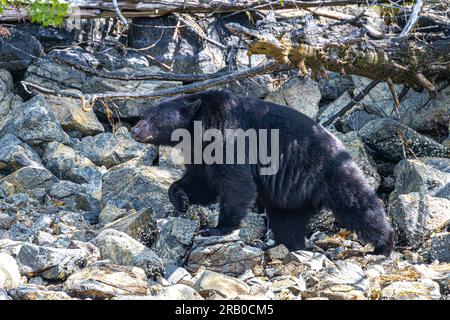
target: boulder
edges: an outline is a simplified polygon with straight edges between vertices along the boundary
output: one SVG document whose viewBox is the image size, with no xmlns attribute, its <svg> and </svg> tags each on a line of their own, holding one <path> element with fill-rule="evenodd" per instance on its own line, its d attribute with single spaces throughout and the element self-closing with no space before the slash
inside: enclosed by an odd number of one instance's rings
<svg viewBox="0 0 450 320">
<path fill-rule="evenodd" d="M 101 299 L 108 299 L 119 296 L 132 295 L 149 295 L 149 288 L 145 272 L 140 268 L 128 266 L 122 266 L 111 264 L 101 264 L 87 267 L 71 275 L 64 283 L 63 290 L 71 296 L 82 298 Z"/>
<path fill-rule="evenodd" d="M 41 95 L 38 95 L 18 106 L 17 107 L 18 112 L 13 115 L 11 115 L 0 132 L 0 137 L 8 133 L 14 135 L 24 142 L 33 147 L 37 146 L 41 146 L 53 141 L 70 144 L 69 136 L 64 132 L 53 113 L 49 108 L 47 102 Z"/>
<path fill-rule="evenodd" d="M 6 69 L 10 71 L 21 71 L 26 70 L 28 66 L 39 58 L 44 54 L 43 48 L 39 41 L 33 36 L 27 33 L 12 27 L 8 29 L 10 36 L 6 37 L 2 37 L 2 41 L 0 43 L 0 68 Z"/>
<path fill-rule="evenodd" d="M 10 73 L 6 70 L 0 68 L 0 133 L 7 119 L 8 121 L 8 115 L 19 105 L 23 103 L 22 98 L 14 93 L 14 85 L 12 77 Z"/>
<path fill-rule="evenodd" d="M 78 99 L 67 97 L 53 96 L 45 96 L 49 107 L 62 127 L 66 132 L 73 131 L 78 131 L 84 136 L 95 135 L 104 132 L 104 129 L 102 125 L 98 120 L 93 110 L 85 111 L 81 108 L 80 100 Z"/>
<path fill-rule="evenodd" d="M 449 151 L 443 146 L 434 140 L 425 136 L 421 135 L 412 129 L 390 118 L 380 118 L 382 119 L 373 120 L 367 123 L 359 132 L 362 139 L 365 143 L 386 158 L 395 161 L 401 161 L 404 157 L 404 142 L 409 147 L 405 150 L 406 156 L 425 157 L 443 157 L 447 156 Z"/>
<path fill-rule="evenodd" d="M 50 190 L 53 186 L 58 180 L 50 171 L 42 167 L 37 167 L 27 166 L 29 167 L 24 167 L 16 171 L 0 180 L 0 189 L 2 189 L 9 195 L 20 193 L 27 193 L 31 192 L 36 189 Z"/>
<path fill-rule="evenodd" d="M 80 210 L 90 212 L 96 217 L 93 222 L 94 224 L 98 220 L 98 216 L 100 212 L 100 200 L 95 195 L 90 192 L 90 189 L 83 185 L 78 184 L 71 181 L 62 180 L 54 184 L 49 191 L 48 194 L 50 197 L 53 204 L 56 204 L 67 209 L 76 211 Z"/>
<path fill-rule="evenodd" d="M 46 167 L 57 176 L 63 179 L 72 181 L 81 184 L 89 183 L 96 184 L 100 184 L 102 173 L 88 158 L 82 156 L 73 149 L 58 142 L 52 142 L 47 145 L 43 157 L 43 161 Z"/>
<path fill-rule="evenodd" d="M 264 252 L 260 249 L 246 245 L 240 241 L 237 232 L 233 235 L 224 237 L 208 237 L 210 238 L 196 237 L 194 240 L 194 245 L 188 259 L 187 266 L 187 270 L 191 272 L 195 272 L 204 267 L 209 270 L 222 273 L 231 276 L 238 276 L 255 267 L 263 265 L 264 259 Z"/>
<path fill-rule="evenodd" d="M 23 285 L 13 289 L 8 292 L 14 300 L 37 300 L 35 301 L 44 300 L 72 300 L 72 298 L 64 292 L 60 291 L 50 290 L 43 286 L 38 285 L 26 284 L 28 285 Z"/>
<path fill-rule="evenodd" d="M 413 192 L 423 192 L 435 197 L 445 198 L 450 200 L 450 186 L 448 182 L 450 181 L 450 159 L 446 158 L 419 158 L 417 159 L 409 159 L 403 160 L 397 164 L 394 171 L 395 177 L 395 192 L 398 194 L 405 194 Z"/>
<path fill-rule="evenodd" d="M 111 229 L 107 229 L 100 232 L 97 237 L 91 241 L 100 251 L 101 259 L 107 259 L 116 264 L 123 265 L 140 267 L 146 272 L 147 276 L 152 276 L 161 275 L 163 268 L 161 259 L 153 251 L 123 232 Z"/>
<path fill-rule="evenodd" d="M 418 282 L 408 281 L 402 281 L 394 282 L 384 288 L 381 292 L 381 299 L 384 300 L 439 300 L 441 296 L 439 290 L 439 286 L 436 282 L 432 281 L 428 281 L 423 281 Z"/>
<path fill-rule="evenodd" d="M 139 143 L 132 139 L 127 129 L 121 127 L 114 133 L 102 133 L 95 136 L 94 137 L 90 136 L 84 138 L 73 147 L 82 155 L 88 158 L 98 166 L 104 166 L 108 168 L 115 166 L 135 158 L 145 158 L 147 165 L 151 165 L 156 158 L 157 152 L 156 148 L 152 145 Z"/>
<path fill-rule="evenodd" d="M 199 222 L 190 220 L 183 218 L 169 218 L 169 220 L 163 225 L 156 241 L 152 247 L 158 256 L 163 260 L 165 264 L 181 264 L 185 259 L 191 247 L 195 234 L 199 228 Z"/>
<path fill-rule="evenodd" d="M 250 294 L 250 287 L 242 281 L 238 279 L 225 275 L 216 272 L 205 270 L 198 279 L 194 285 L 194 289 L 199 292 L 201 296 L 207 299 L 232 299 L 237 297 L 241 295 L 245 295 Z"/>
<path fill-rule="evenodd" d="M 442 198 L 433 197 L 423 193 L 415 192 L 407 194 L 401 194 L 397 196 L 393 195 L 389 202 L 389 211 L 399 236 L 401 240 L 405 242 L 409 245 L 417 248 L 422 245 L 425 240 L 434 232 L 439 231 L 450 225 L 450 200 Z"/>
<path fill-rule="evenodd" d="M 442 232 L 432 236 L 427 245 L 425 245 L 425 249 L 424 256 L 430 261 L 438 260 L 440 262 L 445 262 L 450 263 L 450 232 Z M 450 271 L 449 273 L 448 280 L 450 285 Z"/>
<path fill-rule="evenodd" d="M 200 294 L 195 290 L 187 285 L 181 284 L 176 284 L 168 287 L 164 287 L 156 296 L 151 297 L 152 300 L 204 300 Z"/>
<path fill-rule="evenodd" d="M 7 134 L 0 139 L 0 173 L 6 175 L 7 175 L 21 168 L 28 166 L 42 167 L 41 160 L 38 154 L 34 150 L 14 136 L 9 134 Z"/>
<path fill-rule="evenodd" d="M 151 209 L 155 218 L 161 218 L 166 216 L 173 208 L 172 204 L 168 201 L 168 188 L 175 178 L 169 170 L 162 170 L 156 167 L 141 166 L 135 167 L 124 164 L 110 169 L 103 177 L 103 188 L 102 205 L 105 206 L 111 204 L 123 209 L 134 209 L 138 211 L 142 209 Z"/>
<path fill-rule="evenodd" d="M 266 101 L 288 106 L 314 119 L 317 115 L 319 110 L 319 103 L 322 98 L 318 83 L 307 78 L 301 79 L 296 77 L 289 80 L 285 83 L 277 90 L 269 93 L 264 100 Z"/>
</svg>

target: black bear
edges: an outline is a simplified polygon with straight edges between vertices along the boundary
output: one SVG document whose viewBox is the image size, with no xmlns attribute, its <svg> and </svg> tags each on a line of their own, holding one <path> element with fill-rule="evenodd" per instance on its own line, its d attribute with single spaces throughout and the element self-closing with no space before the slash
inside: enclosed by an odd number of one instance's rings
<svg viewBox="0 0 450 320">
<path fill-rule="evenodd" d="M 186 171 L 181 179 L 173 183 L 169 189 L 169 199 L 178 210 L 185 211 L 189 204 L 208 205 L 218 201 L 221 205 L 218 225 L 205 233 L 210 235 L 225 234 L 239 228 L 241 221 L 256 202 L 266 209 L 269 225 L 277 242 L 285 244 L 290 250 L 302 249 L 307 224 L 310 218 L 322 208 L 330 208 L 341 226 L 356 232 L 361 239 L 374 245 L 376 254 L 390 255 L 393 247 L 393 230 L 385 217 L 385 213 L 380 201 L 365 181 L 363 175 L 341 142 L 318 123 L 294 109 L 252 98 L 244 98 L 225 90 L 209 90 L 182 96 L 165 101 L 145 112 L 142 118 L 131 131 L 135 140 L 144 143 L 175 146 L 179 141 L 172 141 L 172 133 L 177 129 L 184 129 L 195 135 L 195 123 L 201 123 L 203 130 L 214 129 L 226 135 L 226 129 L 278 130 L 278 171 L 274 174 L 260 174 L 263 166 L 259 160 L 255 163 L 204 163 L 186 164 Z M 207 144 L 202 142 L 200 151 L 205 150 Z M 248 150 L 245 159 L 250 159 Z"/>
</svg>

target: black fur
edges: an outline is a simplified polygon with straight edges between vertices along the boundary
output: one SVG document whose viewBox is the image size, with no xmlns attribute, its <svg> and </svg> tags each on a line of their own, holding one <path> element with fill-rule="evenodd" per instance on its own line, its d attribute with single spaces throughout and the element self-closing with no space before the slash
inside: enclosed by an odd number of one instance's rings
<svg viewBox="0 0 450 320">
<path fill-rule="evenodd" d="M 210 230 L 209 234 L 222 234 L 238 228 L 241 221 L 255 204 L 258 196 L 257 206 L 266 208 L 270 227 L 277 240 L 292 250 L 303 249 L 306 226 L 311 216 L 318 213 L 322 207 L 330 208 L 341 225 L 356 232 L 364 240 L 373 244 L 376 253 L 389 255 L 393 246 L 393 231 L 386 219 L 384 210 L 378 198 L 365 181 L 363 175 L 341 142 L 319 124 L 293 109 L 256 99 L 243 98 L 225 90 L 211 90 L 165 101 L 144 114 L 142 120 L 133 128 L 132 133 L 137 141 L 159 145 L 175 145 L 170 140 L 171 132 L 178 128 L 186 128 L 192 132 L 194 120 L 202 121 L 204 129 L 216 128 L 222 131 L 227 128 L 256 129 L 279 129 L 280 153 L 280 166 L 277 174 L 264 176 L 259 174 L 260 165 L 215 165 L 186 165 L 186 171 L 181 179 L 172 184 L 169 190 L 170 200 L 178 210 L 187 210 L 189 204 L 207 205 L 220 200 L 220 214 L 218 226 L 214 230 Z"/>
</svg>

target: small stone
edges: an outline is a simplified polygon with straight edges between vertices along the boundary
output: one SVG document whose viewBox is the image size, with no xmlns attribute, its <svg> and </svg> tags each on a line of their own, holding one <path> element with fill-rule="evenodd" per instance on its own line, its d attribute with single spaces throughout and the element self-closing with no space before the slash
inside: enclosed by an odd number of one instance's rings
<svg viewBox="0 0 450 320">
<path fill-rule="evenodd" d="M 234 298 L 240 295 L 249 294 L 250 292 L 250 287 L 242 281 L 222 274 L 217 273 L 212 271 L 208 270 L 204 271 L 196 282 L 194 288 L 205 298 L 209 299 L 213 298 L 230 299 Z"/>
<path fill-rule="evenodd" d="M 102 226 L 104 226 L 117 220 L 124 217 L 128 214 L 128 211 L 124 209 L 120 209 L 113 205 L 109 204 L 104 207 L 100 213 L 99 217 L 99 221 Z"/>
<path fill-rule="evenodd" d="M 11 290 L 10 289 L 9 293 L 14 300 L 71 300 L 73 299 L 64 292 L 60 291 L 48 290 L 44 286 L 32 285 L 24 285 Z"/>
<path fill-rule="evenodd" d="M 0 139 L 0 173 L 6 175 L 7 175 L 23 167 L 29 166 L 42 167 L 41 161 L 39 155 L 32 149 L 26 144 L 21 141 L 16 137 L 10 134 L 7 134 Z"/>
<path fill-rule="evenodd" d="M 281 244 L 281 245 L 276 246 L 271 248 L 266 251 L 266 255 L 269 261 L 278 260 L 283 260 L 289 253 L 289 251 L 287 247 Z"/>
<path fill-rule="evenodd" d="M 450 262 L 450 232 L 442 232 L 444 233 L 439 233 L 432 236 L 430 240 L 428 245 L 424 246 L 427 248 L 425 255 L 431 261 L 437 260 L 441 262 Z"/>
<path fill-rule="evenodd" d="M 171 286 L 163 288 L 158 295 L 152 297 L 152 300 L 204 300 L 200 294 L 192 288 L 186 285 L 182 284 L 176 284 Z"/>
<path fill-rule="evenodd" d="M 29 167 L 24 167 L 16 171 L 0 180 L 0 189 L 3 188 L 8 195 L 11 195 L 19 193 L 29 193 L 31 194 L 33 190 L 39 189 L 50 190 L 54 184 L 58 182 L 58 179 L 48 170 L 42 167 L 37 167 L 27 166 Z"/>
<path fill-rule="evenodd" d="M 262 239 L 266 233 L 266 221 L 264 216 L 260 214 L 254 213 L 250 213 L 243 219 L 239 234 L 242 240 L 250 245 L 254 240 Z"/>
</svg>

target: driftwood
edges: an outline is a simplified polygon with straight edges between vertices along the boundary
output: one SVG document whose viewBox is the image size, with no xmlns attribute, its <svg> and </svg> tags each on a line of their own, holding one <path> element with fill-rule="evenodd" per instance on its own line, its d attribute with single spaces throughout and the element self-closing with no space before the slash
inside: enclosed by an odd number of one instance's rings
<svg viewBox="0 0 450 320">
<path fill-rule="evenodd" d="M 150 0 L 133 1 L 99 0 L 75 0 L 71 2 L 71 15 L 75 18 L 94 18 L 118 16 L 122 21 L 124 18 L 141 17 L 155 17 L 174 12 L 181 13 L 208 13 L 231 12 L 242 10 L 290 9 L 333 6 L 358 5 L 366 5 L 368 0 L 305 0 L 301 1 L 291 0 L 245 0 L 241 1 L 221 0 L 162 0 L 158 1 Z M 27 18 L 27 10 L 12 8 L 6 10 L 0 17 L 0 22 L 13 21 L 19 21 Z M 391 2 L 388 0 L 379 0 L 376 2 L 380 4 Z"/>
</svg>

